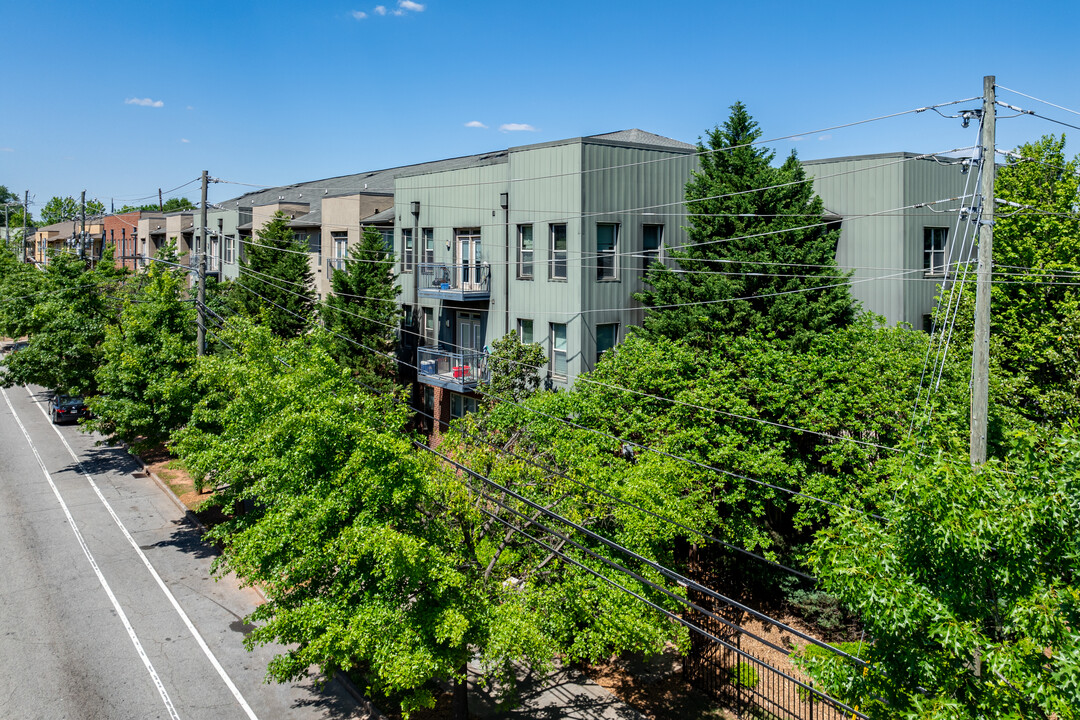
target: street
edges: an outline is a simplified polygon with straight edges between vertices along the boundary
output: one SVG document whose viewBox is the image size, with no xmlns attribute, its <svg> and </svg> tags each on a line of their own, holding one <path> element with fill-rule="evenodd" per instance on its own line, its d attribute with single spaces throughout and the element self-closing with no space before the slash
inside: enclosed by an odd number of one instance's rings
<svg viewBox="0 0 1080 720">
<path fill-rule="evenodd" d="M 266 684 L 262 678 L 275 647 L 260 647 L 249 653 L 241 643 L 248 626 L 242 620 L 260 601 L 258 594 L 229 577 L 216 581 L 209 576 L 214 551 L 199 541 L 199 531 L 174 502 L 123 449 L 94 445 L 98 437 L 85 435 L 74 425 L 54 427 L 43 412 L 49 397 L 45 390 L 16 387 L 2 391 L 0 408 L 0 718 L 142 719 L 147 718 L 361 718 L 370 716 L 336 680 L 320 690 L 311 679 L 291 684 Z"/>
</svg>

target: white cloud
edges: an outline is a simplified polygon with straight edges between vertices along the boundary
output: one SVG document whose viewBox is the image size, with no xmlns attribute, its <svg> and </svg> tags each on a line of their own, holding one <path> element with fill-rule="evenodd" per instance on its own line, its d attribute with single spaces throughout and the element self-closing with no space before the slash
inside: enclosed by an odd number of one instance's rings
<svg viewBox="0 0 1080 720">
<path fill-rule="evenodd" d="M 158 100 L 156 101 L 149 98 L 133 98 L 135 97 L 124 100 L 125 104 L 147 107 L 159 108 L 164 106 L 163 101 Z"/>
<path fill-rule="evenodd" d="M 391 14 L 395 16 L 402 16 L 405 14 L 405 10 L 398 9 L 391 12 Z"/>
<path fill-rule="evenodd" d="M 185 108 L 189 111 L 193 111 L 195 108 L 193 106 L 189 105 Z"/>
<path fill-rule="evenodd" d="M 354 19 L 358 20 L 362 20 L 368 17 L 367 13 L 362 11 L 352 11 L 351 14 Z"/>
<path fill-rule="evenodd" d="M 180 141 L 182 143 L 186 143 L 184 144 L 190 143 L 190 140 L 186 138 L 181 138 Z"/>
<path fill-rule="evenodd" d="M 502 132 L 509 132 L 526 131 L 535 132 L 536 128 L 528 124 L 522 123 L 505 123 L 498 128 Z"/>
<path fill-rule="evenodd" d="M 375 13 L 381 16 L 386 15 L 387 11 L 386 6 L 380 5 L 374 8 Z"/>
<path fill-rule="evenodd" d="M 14 149 L 9 147 L 0 147 L 0 152 L 14 152 Z"/>
<path fill-rule="evenodd" d="M 477 120 L 473 120 L 465 123 L 465 127 L 472 128 L 479 128 L 486 129 L 488 126 L 481 122 Z"/>
<path fill-rule="evenodd" d="M 832 139 L 832 135 L 830 134 L 824 134 L 816 138 L 820 141 L 827 141 Z"/>
<path fill-rule="evenodd" d="M 425 9 L 425 5 L 409 0 L 399 0 L 398 7 L 406 11 L 423 12 Z"/>
</svg>

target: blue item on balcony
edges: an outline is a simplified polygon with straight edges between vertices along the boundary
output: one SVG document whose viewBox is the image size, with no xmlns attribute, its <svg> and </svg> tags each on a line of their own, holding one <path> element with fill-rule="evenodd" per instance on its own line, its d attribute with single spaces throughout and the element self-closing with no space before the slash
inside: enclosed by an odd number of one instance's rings
<svg viewBox="0 0 1080 720">
<path fill-rule="evenodd" d="M 445 291 L 450 289 L 450 285 L 449 282 L 442 282 L 440 285 L 440 289 Z"/>
<path fill-rule="evenodd" d="M 437 360 L 425 360 L 420 362 L 420 373 L 424 375 L 432 375 L 437 374 Z"/>
</svg>

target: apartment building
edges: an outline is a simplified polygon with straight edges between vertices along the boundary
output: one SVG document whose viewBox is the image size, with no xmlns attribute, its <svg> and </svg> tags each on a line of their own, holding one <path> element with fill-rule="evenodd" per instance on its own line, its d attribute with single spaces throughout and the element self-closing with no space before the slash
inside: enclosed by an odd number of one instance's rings
<svg viewBox="0 0 1080 720">
<path fill-rule="evenodd" d="M 693 146 L 636 129 L 525 146 L 474 158 L 468 166 L 445 170 L 427 169 L 398 175 L 394 190 L 395 244 L 403 303 L 408 307 L 414 332 L 403 335 L 403 357 L 423 389 L 423 403 L 443 422 L 475 408 L 475 390 L 484 377 L 486 350 L 494 340 L 515 329 L 524 342 L 539 342 L 550 359 L 544 373 L 548 387 L 568 387 L 579 374 L 593 368 L 602 353 L 620 341 L 629 326 L 642 323 L 643 310 L 631 295 L 641 288 L 645 265 L 662 253 L 664 245 L 685 243 L 684 186 L 697 161 Z"/>
</svg>

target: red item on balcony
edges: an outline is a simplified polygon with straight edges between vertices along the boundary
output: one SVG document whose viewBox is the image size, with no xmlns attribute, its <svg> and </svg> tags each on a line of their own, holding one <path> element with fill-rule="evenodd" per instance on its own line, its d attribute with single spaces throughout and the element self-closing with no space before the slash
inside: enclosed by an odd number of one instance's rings
<svg viewBox="0 0 1080 720">
<path fill-rule="evenodd" d="M 463 366 L 454 366 L 452 369 L 454 379 L 455 378 L 463 378 L 467 376 L 470 370 L 470 366 L 465 365 Z"/>
</svg>

